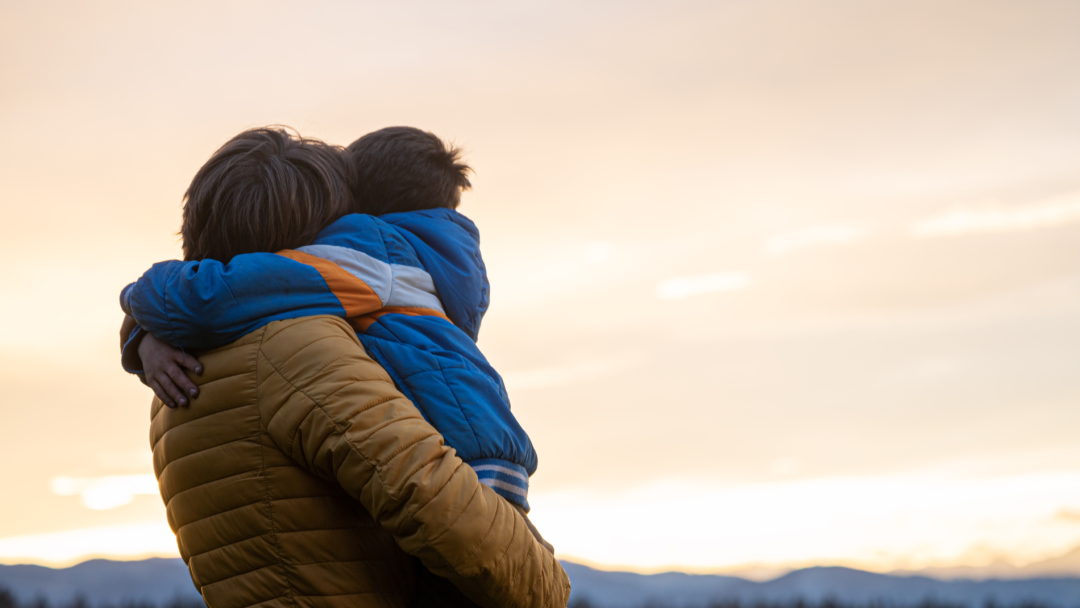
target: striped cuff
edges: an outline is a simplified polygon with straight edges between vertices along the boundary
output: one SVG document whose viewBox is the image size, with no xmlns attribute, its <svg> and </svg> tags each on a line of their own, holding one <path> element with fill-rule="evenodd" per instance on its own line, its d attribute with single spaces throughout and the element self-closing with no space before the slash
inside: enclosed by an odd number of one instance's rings
<svg viewBox="0 0 1080 608">
<path fill-rule="evenodd" d="M 529 477 L 525 468 L 520 465 L 505 460 L 492 458 L 490 459 L 479 459 L 466 463 L 474 469 L 480 482 L 490 487 L 501 496 L 512 503 L 521 506 L 527 513 L 530 509 L 527 499 L 529 481 Z"/>
</svg>

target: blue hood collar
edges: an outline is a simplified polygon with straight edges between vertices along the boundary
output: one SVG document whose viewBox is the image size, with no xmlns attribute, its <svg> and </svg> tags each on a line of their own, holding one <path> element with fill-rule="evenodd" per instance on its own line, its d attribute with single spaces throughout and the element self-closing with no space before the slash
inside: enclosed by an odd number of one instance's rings
<svg viewBox="0 0 1080 608">
<path fill-rule="evenodd" d="M 477 340 L 481 321 L 488 308 L 490 296 L 486 268 L 480 253 L 478 229 L 473 222 L 455 210 L 440 208 L 383 215 L 378 218 L 395 227 L 414 249 L 422 266 L 431 276 L 448 317 L 473 340 Z"/>
</svg>

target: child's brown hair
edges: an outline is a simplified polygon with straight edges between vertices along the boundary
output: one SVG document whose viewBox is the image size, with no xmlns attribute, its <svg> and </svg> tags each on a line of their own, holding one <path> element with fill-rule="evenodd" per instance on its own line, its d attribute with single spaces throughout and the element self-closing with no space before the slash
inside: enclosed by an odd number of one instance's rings
<svg viewBox="0 0 1080 608">
<path fill-rule="evenodd" d="M 348 154 L 352 158 L 354 211 L 374 215 L 437 208 L 455 209 L 459 205 L 461 191 L 472 187 L 468 177 L 471 168 L 460 160 L 461 149 L 446 144 L 432 133 L 411 127 L 396 126 L 378 130 L 363 136 L 347 147 Z"/>
<path fill-rule="evenodd" d="M 272 252 L 310 244 L 321 229 L 348 212 L 350 205 L 349 187 L 351 167 L 342 149 L 316 139 L 304 138 L 284 127 L 272 126 L 247 130 L 235 136 L 214 153 L 196 174 L 185 194 L 181 234 L 185 260 L 213 259 L 226 262 L 236 255 L 261 251 Z"/>
</svg>

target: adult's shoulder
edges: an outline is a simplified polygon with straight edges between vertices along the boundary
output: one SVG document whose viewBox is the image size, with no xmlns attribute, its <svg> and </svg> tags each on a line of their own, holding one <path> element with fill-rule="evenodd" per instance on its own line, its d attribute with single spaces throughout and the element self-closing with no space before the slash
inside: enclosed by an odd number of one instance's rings
<svg viewBox="0 0 1080 608">
<path fill-rule="evenodd" d="M 266 325 L 264 334 L 261 338 L 261 346 L 264 351 L 285 351 L 302 349 L 315 343 L 329 338 L 340 339 L 358 346 L 360 343 L 349 323 L 341 317 L 330 315 L 314 315 L 305 317 L 274 321 Z"/>
<path fill-rule="evenodd" d="M 320 393 L 334 389 L 324 385 L 326 379 L 332 375 L 336 382 L 374 380 L 393 384 L 384 369 L 369 356 L 360 343 L 353 328 L 342 318 L 329 315 L 318 315 L 272 322 L 267 325 L 260 346 L 261 359 L 268 365 L 271 371 L 281 376 L 297 387 L 303 386 Z"/>
</svg>

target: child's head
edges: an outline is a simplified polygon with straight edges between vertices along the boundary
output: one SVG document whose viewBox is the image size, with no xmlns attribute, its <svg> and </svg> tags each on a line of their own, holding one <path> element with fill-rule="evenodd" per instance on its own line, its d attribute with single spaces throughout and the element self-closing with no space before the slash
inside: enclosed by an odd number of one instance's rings
<svg viewBox="0 0 1080 608">
<path fill-rule="evenodd" d="M 244 131 L 227 142 L 198 171 L 185 194 L 181 233 L 185 260 L 215 259 L 226 262 L 236 255 L 261 251 L 272 252 L 310 244 L 319 230 L 349 211 L 349 162 L 341 149 L 314 139 L 303 138 L 281 127 L 274 126 Z"/>
<path fill-rule="evenodd" d="M 355 211 L 375 215 L 438 208 L 454 209 L 459 205 L 461 192 L 471 186 L 467 176 L 472 170 L 460 160 L 461 150 L 445 144 L 434 134 L 410 127 L 389 127 L 365 135 L 348 146 L 347 151 L 352 160 L 354 180 L 352 187 Z"/>
</svg>

